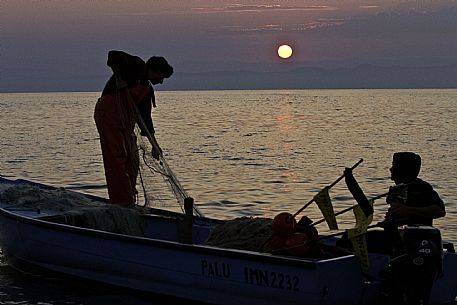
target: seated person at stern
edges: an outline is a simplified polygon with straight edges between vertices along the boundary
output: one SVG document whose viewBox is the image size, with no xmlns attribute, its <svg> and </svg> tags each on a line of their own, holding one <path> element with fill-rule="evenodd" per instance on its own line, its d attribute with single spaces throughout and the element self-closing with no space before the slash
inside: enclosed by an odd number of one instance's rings
<svg viewBox="0 0 457 305">
<path fill-rule="evenodd" d="M 445 207 L 443 202 L 437 193 L 430 184 L 418 178 L 421 166 L 421 157 L 417 154 L 410 152 L 398 152 L 393 155 L 392 167 L 390 168 L 391 176 L 391 180 L 395 181 L 395 186 L 390 187 L 386 200 L 390 207 L 387 212 L 385 222 L 392 221 L 399 225 L 422 225 L 433 226 L 433 219 L 439 218 L 445 216 Z"/>
<path fill-rule="evenodd" d="M 443 202 L 437 193 L 430 184 L 417 177 L 421 167 L 421 157 L 417 154 L 410 152 L 398 152 L 393 155 L 392 167 L 390 168 L 391 178 L 396 185 L 390 187 L 387 196 L 386 201 L 390 206 L 383 221 L 377 224 L 384 230 L 371 230 L 367 232 L 367 244 L 369 252 L 382 253 L 393 255 L 397 250 L 401 242 L 398 227 L 405 225 L 410 225 L 433 226 L 433 219 L 445 216 L 445 207 Z M 338 243 L 339 246 L 351 249 L 353 247 L 345 234 Z M 352 171 L 345 171 L 345 175 L 352 175 Z"/>
</svg>

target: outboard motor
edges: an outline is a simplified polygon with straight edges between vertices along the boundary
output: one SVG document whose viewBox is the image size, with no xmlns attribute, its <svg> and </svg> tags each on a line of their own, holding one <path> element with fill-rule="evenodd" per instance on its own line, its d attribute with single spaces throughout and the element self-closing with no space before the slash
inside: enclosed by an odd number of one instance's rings
<svg viewBox="0 0 457 305">
<path fill-rule="evenodd" d="M 386 288 L 384 292 L 385 299 L 383 300 L 385 304 L 406 305 L 425 305 L 429 304 L 430 295 L 435 280 L 442 274 L 443 264 L 443 255 L 441 235 L 439 230 L 430 226 L 405 226 L 401 232 L 402 246 L 402 253 L 391 260 L 386 281 Z"/>
</svg>

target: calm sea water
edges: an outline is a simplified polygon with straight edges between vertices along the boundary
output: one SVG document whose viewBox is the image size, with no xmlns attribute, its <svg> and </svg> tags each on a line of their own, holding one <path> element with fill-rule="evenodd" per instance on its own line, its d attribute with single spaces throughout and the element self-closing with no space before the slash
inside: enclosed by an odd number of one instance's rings
<svg viewBox="0 0 457 305">
<path fill-rule="evenodd" d="M 243 216 L 257 216 L 272 217 L 282 211 L 295 212 L 313 197 L 321 188 L 331 183 L 362 157 L 365 161 L 353 172 L 368 197 L 384 193 L 391 184 L 389 173 L 392 154 L 397 151 L 415 151 L 423 157 L 421 177 L 432 184 L 446 203 L 447 217 L 434 221 L 445 239 L 457 242 L 457 188 L 457 90 L 293 90 L 289 91 L 235 91 L 157 92 L 158 107 L 153 113 L 157 136 L 169 164 L 188 193 L 194 197 L 201 211 L 207 216 L 228 219 Z M 53 185 L 70 187 L 91 194 L 106 196 L 103 167 L 97 132 L 92 118 L 94 105 L 100 93 L 44 93 L 40 94 L 0 94 L 0 176 L 13 179 L 21 178 Z M 160 301 L 128 292 L 121 292 L 47 275 L 27 275 L 0 262 L 0 304 L 159 304 Z M 336 185 L 330 192 L 336 211 L 355 204 L 343 182 Z M 381 220 L 388 206 L 382 199 L 375 203 L 375 221 Z M 342 227 L 351 227 L 354 223 L 353 216 L 349 213 L 337 217 Z M 313 204 L 302 213 L 316 220 L 322 218 L 317 208 Z M 326 232 L 326 226 L 319 226 L 319 232 Z"/>
</svg>

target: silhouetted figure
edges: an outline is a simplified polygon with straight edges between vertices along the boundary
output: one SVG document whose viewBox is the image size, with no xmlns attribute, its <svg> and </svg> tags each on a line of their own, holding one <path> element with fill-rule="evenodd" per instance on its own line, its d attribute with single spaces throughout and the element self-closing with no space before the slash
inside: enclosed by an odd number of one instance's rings
<svg viewBox="0 0 457 305">
<path fill-rule="evenodd" d="M 445 207 L 443 202 L 430 184 L 418 178 L 421 166 L 421 157 L 417 154 L 410 152 L 398 152 L 393 155 L 391 171 L 391 178 L 396 184 L 389 188 L 386 201 L 390 206 L 384 220 L 379 224 L 383 227 L 382 231 L 377 230 L 367 232 L 366 238 L 369 252 L 373 252 L 389 254 L 392 259 L 390 265 L 383 272 L 384 281 L 379 304 L 412 305 L 424 305 L 428 304 L 432 287 L 434 282 L 441 272 L 442 266 L 442 245 L 440 231 L 432 227 L 434 219 L 445 216 Z M 397 227 L 407 225 L 400 231 Z M 351 176 L 352 172 L 344 173 Z"/>
<path fill-rule="evenodd" d="M 151 57 L 146 63 L 139 57 L 131 55 L 121 51 L 109 51 L 107 65 L 113 70 L 113 74 L 108 81 L 95 107 L 94 119 L 99 133 L 109 197 L 111 203 L 127 207 L 133 206 L 135 202 L 136 182 L 139 166 L 138 150 L 134 131 L 137 109 L 146 127 L 141 129 L 141 135 L 145 136 L 148 132 L 154 140 L 154 129 L 151 114 L 151 103 L 155 108 L 155 97 L 152 85 L 161 84 L 165 78 L 169 78 L 173 73 L 173 69 L 163 57 Z M 153 151 L 153 155 L 156 159 L 161 153 L 159 146 Z"/>
<path fill-rule="evenodd" d="M 393 221 L 398 225 L 408 224 L 409 225 L 424 225 L 433 226 L 433 219 L 439 218 L 445 216 L 445 207 L 443 202 L 437 193 L 430 184 L 418 178 L 421 166 L 421 157 L 417 154 L 410 152 L 398 152 L 393 155 L 392 167 L 390 168 L 391 174 L 391 179 L 396 183 L 389 190 L 386 200 L 390 207 L 386 215 L 386 221 Z"/>
<path fill-rule="evenodd" d="M 389 266 L 384 272 L 385 281 L 380 301 L 383 304 L 425 305 L 429 304 L 430 295 L 434 283 L 442 271 L 442 244 L 440 231 L 432 227 L 434 219 L 445 216 L 445 207 L 443 202 L 430 184 L 418 178 L 421 165 L 421 157 L 413 152 L 400 152 L 394 154 L 391 170 L 391 179 L 396 183 L 389 190 L 386 200 L 390 207 L 383 222 L 386 238 L 389 242 L 390 252 L 393 258 Z M 406 225 L 400 233 L 397 229 L 399 225 Z"/>
<path fill-rule="evenodd" d="M 369 231 L 367 234 L 368 247 L 370 252 L 376 252 L 394 255 L 396 245 L 400 242 L 399 238 L 398 226 L 405 225 L 421 225 L 432 226 L 434 219 L 445 216 L 445 207 L 443 202 L 431 185 L 418 177 L 421 166 L 421 157 L 417 154 L 410 152 L 398 152 L 393 155 L 392 167 L 390 168 L 391 178 L 396 184 L 390 187 L 387 196 L 386 201 L 390 206 L 381 225 L 385 229 L 382 231 Z M 339 244 L 350 247 L 350 243 L 344 237 Z M 353 180 L 352 171 L 345 170 L 344 174 Z"/>
</svg>

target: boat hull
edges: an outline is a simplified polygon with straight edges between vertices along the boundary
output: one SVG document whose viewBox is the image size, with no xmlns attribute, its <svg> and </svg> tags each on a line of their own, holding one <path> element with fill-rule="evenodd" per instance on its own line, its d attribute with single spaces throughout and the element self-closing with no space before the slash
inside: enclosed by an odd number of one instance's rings
<svg viewBox="0 0 457 305">
<path fill-rule="evenodd" d="M 46 269 L 106 283 L 149 292 L 165 294 L 216 304 L 277 304 L 281 302 L 288 304 L 359 304 L 358 296 L 362 295 L 363 280 L 358 261 L 354 256 L 322 261 L 313 261 L 279 257 L 246 251 L 231 250 L 195 245 L 187 245 L 169 241 L 127 236 L 51 223 L 35 219 L 22 219 L 3 210 L 0 214 L 0 243 L 7 259 L 14 261 L 23 261 Z"/>
</svg>

